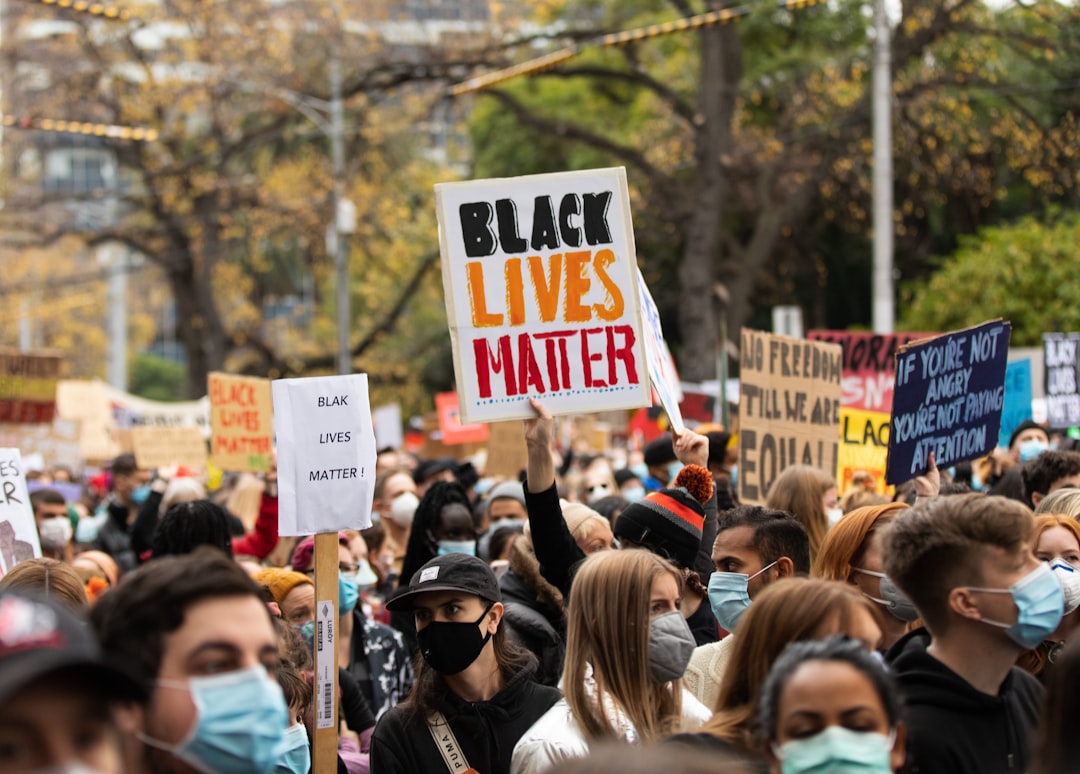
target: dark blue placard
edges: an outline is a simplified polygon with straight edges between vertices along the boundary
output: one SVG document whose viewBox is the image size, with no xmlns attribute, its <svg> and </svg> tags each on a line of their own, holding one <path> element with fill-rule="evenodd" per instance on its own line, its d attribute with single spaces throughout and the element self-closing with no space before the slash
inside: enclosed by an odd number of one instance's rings
<svg viewBox="0 0 1080 774">
<path fill-rule="evenodd" d="M 888 484 L 900 484 L 927 472 L 929 451 L 934 453 L 937 466 L 944 467 L 983 456 L 994 449 L 997 441 L 1004 399 L 1004 385 L 1011 326 L 1008 322 L 992 321 L 976 327 L 947 334 L 924 343 L 905 347 L 898 353 L 886 477 Z"/>
</svg>

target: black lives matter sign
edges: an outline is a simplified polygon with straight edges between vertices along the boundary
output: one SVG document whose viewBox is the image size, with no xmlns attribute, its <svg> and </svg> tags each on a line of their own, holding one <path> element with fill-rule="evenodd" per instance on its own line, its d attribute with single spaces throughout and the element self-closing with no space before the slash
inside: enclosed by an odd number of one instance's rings
<svg viewBox="0 0 1080 774">
<path fill-rule="evenodd" d="M 1080 333 L 1043 333 L 1045 367 L 1044 380 L 1048 422 L 1052 428 L 1064 428 L 1080 426 Z"/>
</svg>

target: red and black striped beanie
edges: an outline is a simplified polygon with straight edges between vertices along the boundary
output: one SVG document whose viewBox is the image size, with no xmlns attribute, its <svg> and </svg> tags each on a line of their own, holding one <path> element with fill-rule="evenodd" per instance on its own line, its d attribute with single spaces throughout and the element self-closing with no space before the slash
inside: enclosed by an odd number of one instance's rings
<svg viewBox="0 0 1080 774">
<path fill-rule="evenodd" d="M 616 537 L 640 546 L 667 559 L 680 568 L 691 567 L 700 548 L 705 514 L 702 504 L 712 496 L 712 479 L 707 470 L 695 465 L 685 466 L 676 479 L 674 487 L 649 494 L 643 499 L 630 505 L 618 516 L 613 530 Z"/>
</svg>

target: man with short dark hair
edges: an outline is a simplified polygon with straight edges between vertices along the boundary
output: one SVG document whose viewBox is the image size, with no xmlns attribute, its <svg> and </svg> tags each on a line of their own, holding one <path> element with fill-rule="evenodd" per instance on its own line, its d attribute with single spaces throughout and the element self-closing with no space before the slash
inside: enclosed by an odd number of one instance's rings
<svg viewBox="0 0 1080 774">
<path fill-rule="evenodd" d="M 769 584 L 781 578 L 810 574 L 809 538 L 803 525 L 790 513 L 758 506 L 742 505 L 728 511 L 720 517 L 712 554 L 715 570 L 708 582 L 709 599 L 712 610 L 721 627 L 730 633 L 734 631 L 739 620 L 756 595 Z M 689 689 L 707 706 L 714 707 L 734 636 L 730 634 L 718 642 L 706 644 L 696 648 L 684 678 Z"/>
<path fill-rule="evenodd" d="M 1080 487 L 1080 452 L 1051 450 L 1044 452 L 1023 466 L 1021 472 L 1025 500 L 1030 507 L 1035 508 L 1045 496 L 1056 490 L 1067 487 Z"/>
<path fill-rule="evenodd" d="M 125 740 L 129 774 L 197 774 L 201 772 L 268 774 L 277 761 L 280 742 L 288 721 L 288 710 L 275 677 L 279 659 L 276 633 L 258 587 L 236 563 L 216 549 L 202 546 L 189 555 L 158 558 L 128 576 L 97 603 L 90 616 L 106 656 L 133 669 L 151 688 L 150 700 Z"/>
<path fill-rule="evenodd" d="M 925 774 L 991 774 L 1008 771 L 1025 772 L 1031 759 L 1031 737 L 1039 717 L 1042 689 L 1035 679 L 1013 665 L 1021 651 L 1037 646 L 1056 629 L 1062 617 L 1064 598 L 1061 585 L 1046 563 L 1040 562 L 1031 551 L 1036 526 L 1029 508 L 1008 498 L 971 494 L 936 498 L 897 513 L 883 534 L 884 571 L 914 603 L 927 627 L 908 634 L 891 648 L 887 657 L 905 693 L 908 730 L 908 756 L 905 770 Z"/>
<path fill-rule="evenodd" d="M 103 551 L 113 557 L 123 572 L 133 570 L 137 563 L 137 558 L 132 547 L 132 530 L 138 514 L 139 507 L 149 494 L 150 472 L 139 468 L 133 454 L 122 454 L 115 458 L 111 467 L 112 479 L 112 492 L 99 509 L 105 515 L 93 544 L 95 549 Z"/>
</svg>

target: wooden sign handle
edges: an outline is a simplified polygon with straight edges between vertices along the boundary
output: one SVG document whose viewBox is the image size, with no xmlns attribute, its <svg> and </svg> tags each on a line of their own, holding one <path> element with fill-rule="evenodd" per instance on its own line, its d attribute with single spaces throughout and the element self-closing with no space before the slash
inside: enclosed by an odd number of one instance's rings
<svg viewBox="0 0 1080 774">
<path fill-rule="evenodd" d="M 338 577 L 338 537 L 336 532 L 316 535 L 314 548 L 315 568 L 316 621 L 315 644 L 315 734 L 313 748 L 312 774 L 337 774 L 338 725 L 337 720 L 337 639 L 339 622 Z M 328 709 L 334 721 L 328 725 L 320 722 L 320 709 Z M 325 647 L 319 649 L 320 636 Z M 328 602 L 329 610 L 325 609 Z"/>
</svg>

